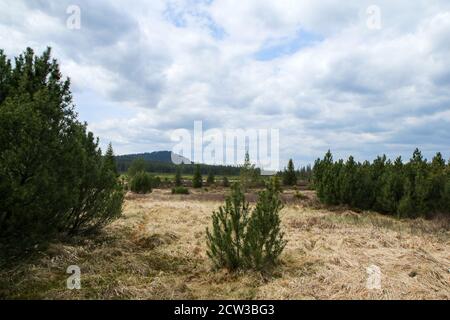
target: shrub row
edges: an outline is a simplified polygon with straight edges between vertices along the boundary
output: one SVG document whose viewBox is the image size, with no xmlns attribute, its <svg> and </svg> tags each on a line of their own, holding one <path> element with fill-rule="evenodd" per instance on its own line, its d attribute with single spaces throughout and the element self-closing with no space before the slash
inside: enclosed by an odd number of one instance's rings
<svg viewBox="0 0 450 320">
<path fill-rule="evenodd" d="M 330 151 L 321 159 L 316 160 L 314 168 L 314 183 L 319 199 L 327 204 L 343 204 L 362 209 L 370 209 L 389 214 L 412 218 L 421 216 L 430 217 L 436 214 L 450 214 L 450 163 L 446 163 L 441 154 L 437 153 L 430 163 L 425 159 L 417 148 L 408 163 L 403 163 L 399 156 L 393 163 L 384 156 L 379 157 L 371 163 L 367 161 L 363 163 L 356 162 L 352 156 L 345 162 L 341 160 L 334 162 Z"/>
</svg>

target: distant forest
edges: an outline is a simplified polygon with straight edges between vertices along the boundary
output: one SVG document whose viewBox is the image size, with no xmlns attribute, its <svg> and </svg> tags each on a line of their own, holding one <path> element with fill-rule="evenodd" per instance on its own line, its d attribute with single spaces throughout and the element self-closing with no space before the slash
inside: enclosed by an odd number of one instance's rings
<svg viewBox="0 0 450 320">
<path fill-rule="evenodd" d="M 175 174 L 178 166 L 172 162 L 172 153 L 169 151 L 159 151 L 157 152 L 116 156 L 116 161 L 118 170 L 121 174 L 127 172 L 133 161 L 139 159 L 143 159 L 146 164 L 146 171 L 154 173 L 171 173 Z M 200 169 L 202 174 L 212 173 L 216 175 L 238 176 L 240 172 L 240 166 L 210 165 L 200 164 Z M 185 157 L 186 162 L 182 163 L 182 174 L 194 174 L 195 164 Z"/>
</svg>

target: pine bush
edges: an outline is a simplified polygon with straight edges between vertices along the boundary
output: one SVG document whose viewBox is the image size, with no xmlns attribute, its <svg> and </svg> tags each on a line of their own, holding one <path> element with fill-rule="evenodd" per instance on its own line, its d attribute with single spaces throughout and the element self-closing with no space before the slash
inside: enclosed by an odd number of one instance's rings
<svg viewBox="0 0 450 320">
<path fill-rule="evenodd" d="M 151 175 L 145 172 L 139 172 L 135 174 L 134 175 L 131 181 L 131 188 L 130 186 L 131 191 L 140 194 L 144 194 L 151 193 L 152 191 L 152 179 Z"/>
<path fill-rule="evenodd" d="M 249 205 L 246 201 L 243 191 L 239 184 L 233 185 L 231 195 L 227 198 L 224 206 L 220 207 L 218 211 L 214 212 L 212 218 L 212 231 L 206 230 L 208 249 L 207 253 L 216 268 L 224 267 L 230 270 L 243 269 L 265 270 L 274 266 L 286 244 L 283 238 L 283 234 L 280 229 L 280 222 L 279 213 L 283 206 L 279 197 L 279 193 L 272 181 L 259 195 L 257 203 L 254 210 L 250 212 Z"/>
<path fill-rule="evenodd" d="M 215 267 L 219 268 L 224 267 L 230 270 L 235 270 L 244 266 L 244 261 L 243 252 L 245 236 L 250 213 L 248 201 L 246 202 L 244 194 L 239 184 L 233 184 L 231 195 L 226 198 L 225 205 L 220 207 L 218 211 L 213 212 L 212 219 L 212 231 L 206 230 L 208 250 L 207 255 L 212 261 Z"/>
<path fill-rule="evenodd" d="M 280 220 L 279 213 L 283 207 L 279 197 L 279 193 L 272 181 L 265 190 L 259 193 L 259 197 L 255 208 L 253 211 L 248 223 L 248 227 L 246 231 L 244 245 L 244 250 L 245 266 L 252 269 L 263 270 L 274 266 L 277 262 L 278 258 L 287 243 L 283 238 L 283 234 L 280 228 Z"/>
<path fill-rule="evenodd" d="M 16 58 L 14 66 L 0 49 L 0 193 L 2 198 L 0 202 L 0 240 L 10 244 L 25 245 L 45 240 L 59 234 L 89 232 L 120 216 L 123 198 L 122 186 L 119 181 L 112 147 L 103 155 L 93 134 L 87 130 L 87 125 L 78 121 L 72 100 L 69 80 L 63 78 L 56 60 L 52 59 L 50 47 L 40 56 L 35 55 L 32 49 L 28 49 Z"/>
</svg>

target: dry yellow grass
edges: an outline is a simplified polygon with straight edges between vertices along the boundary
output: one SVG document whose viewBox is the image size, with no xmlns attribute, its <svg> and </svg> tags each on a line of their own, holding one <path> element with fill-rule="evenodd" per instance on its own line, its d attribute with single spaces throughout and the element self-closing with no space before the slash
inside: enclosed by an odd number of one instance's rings
<svg viewBox="0 0 450 320">
<path fill-rule="evenodd" d="M 206 254 L 205 229 L 210 223 L 211 212 L 222 204 L 216 200 L 209 201 L 197 194 L 188 196 L 172 196 L 168 190 L 156 190 L 153 194 L 146 196 L 129 196 L 125 203 L 123 217 L 107 227 L 103 233 L 89 239 L 76 239 L 70 244 L 55 244 L 41 253 L 36 260 L 0 271 L 0 297 L 20 298 L 75 299 L 314 299 L 450 299 L 450 234 L 447 226 L 435 221 L 399 221 L 372 213 L 356 213 L 349 211 L 333 211 L 305 206 L 300 202 L 288 204 L 281 213 L 283 228 L 288 244 L 281 258 L 281 265 L 271 274 L 260 274 L 251 272 L 229 273 L 224 270 L 213 272 Z M 66 268 L 70 265 L 80 265 L 82 290 L 66 290 Z M 366 268 L 371 265 L 380 266 L 382 273 L 382 290 L 370 290 L 366 288 L 367 275 Z"/>
</svg>

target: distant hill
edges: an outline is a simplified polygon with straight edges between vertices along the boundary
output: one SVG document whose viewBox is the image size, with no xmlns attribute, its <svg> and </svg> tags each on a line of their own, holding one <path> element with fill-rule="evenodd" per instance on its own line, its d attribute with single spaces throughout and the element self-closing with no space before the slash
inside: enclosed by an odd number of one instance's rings
<svg viewBox="0 0 450 320">
<path fill-rule="evenodd" d="M 139 158 L 151 162 L 157 161 L 167 163 L 173 163 L 173 159 L 177 159 L 177 163 L 191 164 L 193 163 L 187 158 L 181 156 L 170 151 L 155 151 L 157 152 L 145 153 L 135 154 L 131 154 L 116 156 L 117 161 L 132 161 Z"/>
</svg>

